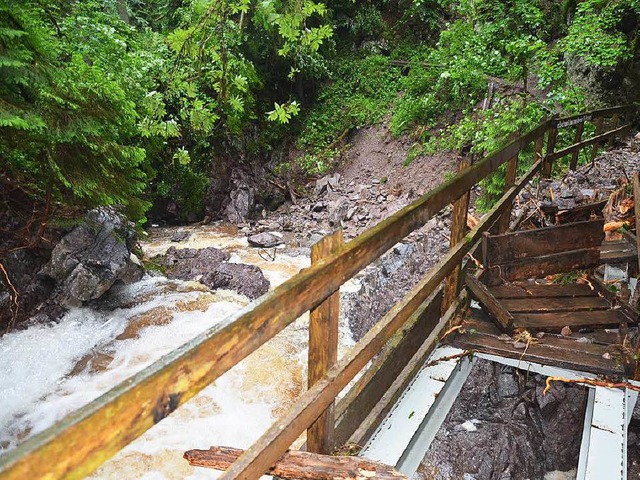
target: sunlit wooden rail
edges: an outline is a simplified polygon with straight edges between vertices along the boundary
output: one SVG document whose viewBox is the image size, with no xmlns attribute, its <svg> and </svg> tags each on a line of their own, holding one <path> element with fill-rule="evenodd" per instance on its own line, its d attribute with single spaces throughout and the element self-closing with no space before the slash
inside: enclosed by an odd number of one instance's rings
<svg viewBox="0 0 640 480">
<path fill-rule="evenodd" d="M 521 189 L 539 172 L 548 177 L 556 160 L 571 153 L 574 168 L 581 149 L 592 145 L 594 155 L 600 145 L 628 132 L 632 123 L 617 126 L 621 119 L 630 120 L 634 106 L 625 106 L 593 111 L 572 117 L 549 119 L 472 165 L 465 167 L 455 176 L 346 244 L 335 238 L 318 251 L 311 266 L 229 319 L 202 334 L 45 431 L 33 437 L 0 459 L 0 475 L 3 479 L 82 478 L 277 334 L 308 310 L 315 310 L 310 365 L 321 365 L 313 374 L 312 385 L 299 399 L 292 409 L 231 465 L 222 478 L 257 478 L 271 466 L 307 428 L 311 427 L 308 444 L 313 449 L 326 451 L 351 439 L 363 441 L 409 380 L 410 373 L 437 343 L 440 333 L 462 301 L 460 276 L 465 257 L 489 228 L 506 229 L 513 200 Z M 337 310 L 332 303 L 341 285 L 451 203 L 458 205 L 452 218 L 451 248 L 417 285 L 402 299 L 336 364 L 334 351 L 324 351 L 317 339 L 323 338 L 323 328 L 335 329 Z M 472 230 L 466 232 L 468 192 L 478 183 L 508 161 L 507 186 L 503 196 Z M 558 129 L 576 127 L 573 144 L 557 151 Z M 375 357 L 374 361 L 342 400 L 335 405 L 336 395 Z M 518 162 L 528 155 L 533 155 L 531 167 L 517 180 Z M 584 122 L 595 122 L 596 136 L 583 141 Z M 605 119 L 610 117 L 609 131 L 604 131 Z M 326 349 L 336 348 L 333 339 Z"/>
</svg>

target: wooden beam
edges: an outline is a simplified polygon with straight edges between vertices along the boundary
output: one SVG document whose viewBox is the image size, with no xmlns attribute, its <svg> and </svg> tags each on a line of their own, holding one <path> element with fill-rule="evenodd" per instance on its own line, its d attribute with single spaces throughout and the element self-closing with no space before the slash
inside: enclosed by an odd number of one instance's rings
<svg viewBox="0 0 640 480">
<path fill-rule="evenodd" d="M 543 278 L 548 275 L 569 272 L 582 269 L 592 268 L 597 266 L 601 263 L 600 250 L 596 246 L 595 248 L 587 248 L 541 256 L 529 257 L 523 259 L 497 265 L 493 265 L 487 268 L 488 277 L 485 281 L 486 285 L 491 286 L 499 285 L 500 283 L 535 278 Z"/>
<path fill-rule="evenodd" d="M 640 270 L 640 172 L 635 172 L 633 178 L 634 211 L 635 215 L 636 235 L 636 246 L 638 258 L 638 262 L 637 269 Z M 637 288 L 640 288 L 639 284 Z"/>
<path fill-rule="evenodd" d="M 581 205 L 571 209 L 558 211 L 555 214 L 555 223 L 560 224 L 571 223 L 581 221 L 586 221 L 596 216 L 602 217 L 602 211 L 608 200 L 602 200 L 602 201 Z"/>
<path fill-rule="evenodd" d="M 490 288 L 491 293 L 498 299 L 512 299 L 525 298 L 529 299 L 544 298 L 554 298 L 563 297 L 567 298 L 597 296 L 597 292 L 586 284 L 587 283 L 562 285 L 558 284 L 536 284 L 523 283 L 517 284 L 500 285 Z"/>
<path fill-rule="evenodd" d="M 588 274 L 587 279 L 594 288 L 597 293 L 602 297 L 606 299 L 626 317 L 626 320 L 632 323 L 637 323 L 640 316 L 636 308 L 618 298 L 616 292 L 610 290 L 608 285 L 603 282 L 600 278 L 593 274 Z"/>
<path fill-rule="evenodd" d="M 42 477 L 55 478 L 83 478 L 98 468 L 101 464 L 270 339 L 301 315 L 322 302 L 345 282 L 407 235 L 424 224 L 444 207 L 454 201 L 545 131 L 550 124 L 546 122 L 442 184 L 346 244 L 340 253 L 331 255 L 285 282 L 239 313 L 213 327 L 98 398 L 0 458 L 0 476 L 7 480 Z M 95 433 L 88 443 L 86 434 L 87 430 Z"/>
<path fill-rule="evenodd" d="M 477 280 L 474 276 L 467 274 L 465 278 L 466 284 L 473 295 L 480 303 L 485 310 L 489 313 L 503 331 L 511 332 L 513 325 L 513 317 L 491 293 L 486 286 Z"/>
<path fill-rule="evenodd" d="M 592 248 L 600 246 L 604 240 L 604 219 L 598 219 L 530 230 L 516 232 L 500 235 L 489 235 L 486 240 L 486 247 L 485 266 L 489 267 L 528 258 L 587 248 Z"/>
<path fill-rule="evenodd" d="M 498 328 L 486 320 L 472 319 L 464 323 L 465 333 L 458 335 L 450 340 L 450 344 L 459 348 L 470 349 L 480 353 L 494 354 L 505 357 L 523 361 L 529 361 L 580 371 L 609 375 L 619 375 L 624 372 L 615 355 L 602 356 L 610 350 L 608 345 L 577 343 L 575 337 L 556 337 L 552 334 L 547 334 L 538 341 L 523 345 L 516 346 L 513 340 L 506 341 Z"/>
<path fill-rule="evenodd" d="M 450 248 L 455 247 L 464 237 L 467 227 L 468 210 L 470 198 L 470 191 L 466 191 L 453 205 L 451 218 L 450 239 Z M 442 313 L 446 312 L 460 292 L 461 284 L 461 279 L 460 275 L 461 265 L 457 265 L 446 280 L 442 305 Z M 472 157 L 469 155 L 461 159 L 458 168 L 460 173 L 472 165 Z"/>
<path fill-rule="evenodd" d="M 366 416 L 359 425 L 352 425 L 358 428 L 351 432 L 344 430 L 345 434 L 349 433 L 348 440 L 359 445 L 366 444 L 381 423 L 386 417 L 411 382 L 423 366 L 427 358 L 435 348 L 441 340 L 440 335 L 445 330 L 459 318 L 468 305 L 468 291 L 463 290 L 448 311 L 440 319 L 438 323 L 414 355 L 394 380 L 391 386 L 385 391 L 380 399 L 370 411 L 366 412 Z M 342 430 L 340 424 L 337 430 Z"/>
<path fill-rule="evenodd" d="M 337 290 L 322 303 L 310 311 L 308 366 L 308 386 L 311 387 L 324 376 L 327 372 L 337 361 L 338 340 L 339 304 L 340 294 Z M 331 454 L 334 448 L 334 429 L 335 421 L 333 404 L 331 404 L 307 430 L 307 450 L 314 453 Z M 343 234 L 341 229 L 325 237 L 311 247 L 311 262 L 313 266 L 329 255 L 338 253 L 343 245 Z"/>
<path fill-rule="evenodd" d="M 336 429 L 336 444 L 339 445 L 347 442 L 392 384 L 439 323 L 442 299 L 442 288 L 439 288 L 418 308 L 398 331 L 389 341 L 336 407 L 336 415 L 338 422 Z"/>
<path fill-rule="evenodd" d="M 603 121 L 603 117 L 598 117 L 594 122 L 596 130 L 595 131 L 595 137 L 591 140 L 597 140 L 593 144 L 591 156 L 591 162 L 594 162 L 598 152 L 600 137 L 602 137 Z"/>
<path fill-rule="evenodd" d="M 554 156 L 555 147 L 557 139 L 558 131 L 556 126 L 555 127 L 555 121 L 549 130 L 548 133 L 547 149 L 541 174 L 542 178 L 550 178 L 552 173 L 552 169 Z"/>
<path fill-rule="evenodd" d="M 532 331 L 541 331 L 560 332 L 564 326 L 568 326 L 574 330 L 582 328 L 618 328 L 619 324 L 624 320 L 623 316 L 616 310 L 606 310 L 603 311 L 565 312 L 543 313 L 530 313 L 514 314 L 513 327 L 526 329 Z"/>
<path fill-rule="evenodd" d="M 597 155 L 597 144 L 613 136 L 626 134 L 631 128 L 633 124 L 629 123 L 613 130 L 602 133 L 601 131 L 591 138 L 580 142 L 553 153 L 549 158 L 552 160 L 559 158 L 587 147 L 593 144 L 595 151 L 595 155 Z M 592 150 L 592 161 L 595 159 L 594 150 Z"/>
<path fill-rule="evenodd" d="M 408 478 L 390 466 L 364 458 L 355 456 L 332 456 L 299 451 L 288 451 L 279 458 L 274 464 L 263 473 L 286 479 L 331 480 L 337 479 L 352 480 L 360 480 L 368 478 L 393 479 L 404 479 Z M 193 466 L 205 467 L 219 470 L 226 470 L 244 451 L 240 449 L 225 447 L 210 447 L 210 450 L 190 450 L 184 453 L 184 458 Z"/>
<path fill-rule="evenodd" d="M 587 112 L 559 118 L 555 122 L 557 128 L 563 128 L 577 124 L 586 121 L 590 121 L 600 117 L 607 117 L 616 114 L 620 114 L 634 110 L 636 107 L 632 104 L 627 104 L 629 105 L 616 106 Z"/>
<path fill-rule="evenodd" d="M 523 313 L 541 313 L 583 311 L 606 310 L 611 309 L 611 303 L 601 297 L 597 296 L 565 297 L 555 297 L 551 298 L 533 297 L 513 299 L 500 299 L 501 304 L 510 314 Z"/>
<path fill-rule="evenodd" d="M 508 161 L 505 176 L 505 189 L 509 188 L 514 184 L 517 177 L 518 155 L 516 155 Z M 512 207 L 508 207 L 505 212 L 498 221 L 497 226 L 497 233 L 501 234 L 506 232 L 509 228 L 511 216 Z"/>
<path fill-rule="evenodd" d="M 617 127 L 619 122 L 619 114 L 617 113 L 613 115 L 610 130 L 616 130 Z M 609 137 L 608 148 L 609 151 L 613 148 L 614 144 L 615 137 L 613 135 Z"/>
<path fill-rule="evenodd" d="M 274 463 L 291 444 L 362 368 L 374 357 L 397 330 L 437 287 L 475 244 L 484 230 L 494 223 L 521 189 L 541 169 L 541 162 L 537 162 L 517 184 L 506 192 L 493 208 L 472 231 L 467 234 L 464 240 L 446 254 L 413 289 L 384 316 L 329 372 L 325 378 L 303 394 L 289 412 L 279 422 L 274 425 L 222 475 L 220 479 L 251 478 L 258 476 Z"/>
<path fill-rule="evenodd" d="M 574 138 L 574 144 L 580 144 L 582 140 L 582 136 L 584 128 L 584 122 L 580 122 L 577 126 Z M 575 150 L 572 154 L 569 170 L 576 171 L 579 157 L 579 150 Z"/>
</svg>

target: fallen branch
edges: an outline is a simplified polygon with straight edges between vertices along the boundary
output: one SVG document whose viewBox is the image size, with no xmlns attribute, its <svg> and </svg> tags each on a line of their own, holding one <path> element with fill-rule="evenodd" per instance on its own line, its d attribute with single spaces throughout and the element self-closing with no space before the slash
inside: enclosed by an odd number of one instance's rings
<svg viewBox="0 0 640 480">
<path fill-rule="evenodd" d="M 462 358 L 463 357 L 470 357 L 475 354 L 475 350 L 465 350 L 464 352 L 443 357 L 437 359 L 432 361 L 425 364 L 424 367 L 429 367 L 440 363 L 445 361 Z"/>
<path fill-rule="evenodd" d="M 640 392 L 640 387 L 634 385 L 628 382 L 610 382 L 602 380 L 586 379 L 587 378 L 577 379 L 571 379 L 555 376 L 551 376 L 546 378 L 546 386 L 542 394 L 545 395 L 551 387 L 551 381 L 560 381 L 566 383 L 577 383 L 587 385 L 604 387 L 609 388 L 629 388 L 627 389 Z"/>
<path fill-rule="evenodd" d="M 392 467 L 378 462 L 355 456 L 332 456 L 300 451 L 289 451 L 284 453 L 276 463 L 265 473 L 287 479 L 331 480 L 335 479 L 348 480 L 364 480 L 368 478 L 385 479 L 404 479 L 408 478 Z M 190 465 L 225 470 L 245 451 L 229 447 L 210 447 L 210 450 L 190 450 L 184 453 L 184 457 Z"/>
<path fill-rule="evenodd" d="M 11 300 L 10 307 L 11 315 L 11 319 L 8 325 L 5 333 L 10 332 L 14 325 L 18 314 L 19 309 L 19 305 L 18 301 L 19 295 L 16 288 L 12 283 L 8 274 L 2 262 L 0 262 L 0 269 L 4 275 L 7 286 L 10 290 L 10 296 Z"/>
</svg>

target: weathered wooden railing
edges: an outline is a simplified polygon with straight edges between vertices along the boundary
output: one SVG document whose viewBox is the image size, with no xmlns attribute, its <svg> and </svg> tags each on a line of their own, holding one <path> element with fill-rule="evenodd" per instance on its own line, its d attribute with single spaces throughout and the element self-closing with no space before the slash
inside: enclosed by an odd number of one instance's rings
<svg viewBox="0 0 640 480">
<path fill-rule="evenodd" d="M 629 130 L 630 123 L 618 128 L 617 123 L 622 115 L 630 113 L 632 107 L 616 107 L 567 118 L 547 120 L 498 151 L 463 169 L 454 177 L 343 246 L 340 235 L 334 235 L 314 249 L 312 266 L 304 270 L 233 317 L 207 331 L 61 421 L 0 458 L 0 475 L 3 479 L 82 478 L 262 345 L 304 313 L 312 309 L 310 352 L 310 386 L 288 413 L 273 426 L 227 470 L 223 478 L 258 478 L 308 427 L 308 448 L 318 451 L 328 451 L 350 439 L 362 441 L 367 438 L 436 344 L 444 327 L 460 305 L 461 284 L 459 277 L 464 257 L 490 227 L 506 230 L 513 198 L 541 169 L 548 177 L 554 160 L 592 145 L 595 153 L 599 144 Z M 338 288 L 453 201 L 451 249 L 408 294 L 401 300 L 337 363 L 335 350 Z M 508 161 L 505 194 L 472 230 L 466 232 L 468 197 L 471 188 Z M 557 130 L 577 124 L 575 145 L 555 151 Z M 518 156 L 533 143 L 535 147 L 534 163 L 516 182 Z M 334 406 L 337 395 L 371 359 L 375 359 L 343 399 Z M 583 141 L 581 137 L 584 121 L 595 121 L 598 128 L 594 137 Z M 613 117 L 611 129 L 602 133 L 604 117 Z M 542 155 L 544 137 L 548 134 L 547 153 Z"/>
</svg>

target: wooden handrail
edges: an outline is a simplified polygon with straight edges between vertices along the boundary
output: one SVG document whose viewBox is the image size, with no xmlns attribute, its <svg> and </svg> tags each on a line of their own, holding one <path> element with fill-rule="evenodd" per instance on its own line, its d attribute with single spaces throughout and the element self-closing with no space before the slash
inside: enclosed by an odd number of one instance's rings
<svg viewBox="0 0 640 480">
<path fill-rule="evenodd" d="M 551 160 L 555 160 L 564 156 L 578 151 L 588 146 L 597 144 L 605 140 L 610 139 L 618 135 L 622 135 L 630 130 L 632 125 L 630 122 L 622 126 L 595 136 L 591 138 L 574 144 L 561 150 L 555 152 L 549 155 Z"/>
<path fill-rule="evenodd" d="M 266 471 L 317 416 L 332 402 L 335 397 L 378 352 L 404 322 L 433 292 L 444 278 L 453 270 L 481 236 L 501 215 L 524 185 L 530 181 L 542 166 L 542 161 L 537 161 L 516 185 L 510 188 L 488 214 L 484 216 L 482 221 L 442 258 L 414 288 L 381 319 L 328 373 L 326 377 L 302 395 L 286 416 L 275 424 L 222 475 L 220 479 L 245 478 L 258 478 Z"/>
<path fill-rule="evenodd" d="M 534 141 L 538 145 L 555 120 L 546 120 L 496 153 L 492 153 L 348 243 L 341 249 L 301 272 L 240 312 L 208 330 L 45 431 L 35 436 L 0 458 L 0 474 L 3 479 L 46 478 L 81 478 L 91 473 L 102 463 L 254 351 L 305 312 L 317 306 L 339 289 L 341 285 L 410 233 L 423 225 L 443 208 L 463 195 L 479 182 Z M 286 442 L 309 426 L 333 400 L 335 396 L 432 292 L 449 272 L 458 265 L 490 220 L 498 218 L 522 187 L 542 167 L 539 159 L 524 178 L 510 189 L 483 221 L 446 255 L 414 289 L 379 322 L 347 356 L 303 396 L 303 401 L 294 408 L 300 418 L 285 417 L 292 422 L 278 436 L 278 443 L 266 452 L 251 448 L 227 474 L 228 479 L 235 472 L 258 472 Z"/>
<path fill-rule="evenodd" d="M 579 124 L 585 121 L 590 121 L 598 118 L 611 116 L 615 114 L 621 114 L 632 110 L 636 107 L 631 104 L 618 106 L 594 110 L 587 112 L 564 117 L 558 118 L 554 120 L 557 128 L 562 128 Z"/>
</svg>

